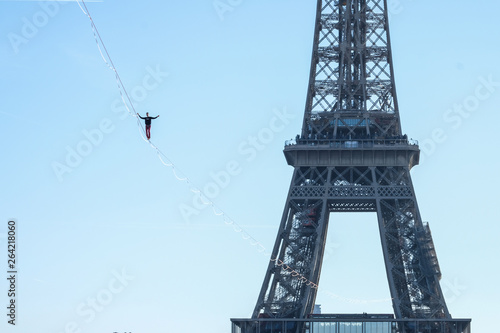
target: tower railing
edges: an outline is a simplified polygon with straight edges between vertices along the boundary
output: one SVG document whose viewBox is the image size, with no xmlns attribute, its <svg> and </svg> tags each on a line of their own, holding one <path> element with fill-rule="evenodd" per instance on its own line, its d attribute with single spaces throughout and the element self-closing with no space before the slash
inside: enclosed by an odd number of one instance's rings
<svg viewBox="0 0 500 333">
<path fill-rule="evenodd" d="M 393 137 L 395 138 L 373 139 L 299 139 L 285 140 L 285 147 L 290 146 L 304 145 L 311 146 L 321 146 L 336 149 L 368 148 L 379 147 L 391 147 L 396 145 L 401 146 L 418 146 L 418 140 L 409 139 L 402 137 Z"/>
</svg>

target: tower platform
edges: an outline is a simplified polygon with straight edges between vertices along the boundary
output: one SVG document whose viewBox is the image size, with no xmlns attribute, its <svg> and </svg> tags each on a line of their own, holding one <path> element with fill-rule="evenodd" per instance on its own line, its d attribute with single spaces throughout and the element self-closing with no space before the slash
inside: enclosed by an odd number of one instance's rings
<svg viewBox="0 0 500 333">
<path fill-rule="evenodd" d="M 307 319 L 268 318 L 246 319 L 231 319 L 232 325 L 231 333 L 470 333 L 471 319 L 394 319 L 393 314 L 364 314 L 330 314 L 312 315 Z"/>
<path fill-rule="evenodd" d="M 419 163 L 419 147 L 417 142 L 405 139 L 376 139 L 354 140 L 301 140 L 285 142 L 284 154 L 288 164 L 292 166 L 316 166 L 321 165 L 346 166 L 350 165 L 363 166 L 399 166 L 411 168 Z"/>
</svg>

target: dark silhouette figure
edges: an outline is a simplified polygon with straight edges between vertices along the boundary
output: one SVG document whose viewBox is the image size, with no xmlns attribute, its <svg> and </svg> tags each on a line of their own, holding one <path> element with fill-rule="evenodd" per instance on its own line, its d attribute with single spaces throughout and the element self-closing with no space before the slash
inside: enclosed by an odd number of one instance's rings
<svg viewBox="0 0 500 333">
<path fill-rule="evenodd" d="M 155 119 L 159 117 L 159 115 L 155 117 L 150 117 L 148 112 L 146 112 L 146 117 L 144 117 L 140 116 L 137 112 L 137 114 L 140 118 L 145 120 L 145 126 L 146 134 L 148 141 L 150 138 L 151 119 Z"/>
</svg>

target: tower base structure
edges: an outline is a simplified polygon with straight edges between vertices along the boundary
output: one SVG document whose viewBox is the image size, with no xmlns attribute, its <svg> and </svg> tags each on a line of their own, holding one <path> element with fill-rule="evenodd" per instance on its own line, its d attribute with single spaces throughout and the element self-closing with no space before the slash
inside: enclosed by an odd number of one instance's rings
<svg viewBox="0 0 500 333">
<path fill-rule="evenodd" d="M 470 333 L 470 319 L 453 319 L 447 307 L 440 284 L 441 272 L 429 224 L 423 220 L 419 210 L 410 172 L 419 162 L 420 152 L 418 144 L 402 132 L 395 87 L 388 21 L 388 0 L 317 0 L 315 28 L 311 66 L 302 130 L 294 139 L 285 143 L 284 154 L 287 162 L 294 170 L 283 214 L 262 286 L 251 319 L 232 319 L 232 332 L 237 333 L 465 333 Z M 330 218 L 336 212 L 376 212 L 382 249 L 394 315 L 314 315 L 314 311 Z"/>
<path fill-rule="evenodd" d="M 303 319 L 273 318 L 241 319 L 231 319 L 232 325 L 231 333 L 471 333 L 471 319 L 394 319 L 393 314 L 364 314 L 330 314 L 312 315 L 308 318 Z"/>
</svg>

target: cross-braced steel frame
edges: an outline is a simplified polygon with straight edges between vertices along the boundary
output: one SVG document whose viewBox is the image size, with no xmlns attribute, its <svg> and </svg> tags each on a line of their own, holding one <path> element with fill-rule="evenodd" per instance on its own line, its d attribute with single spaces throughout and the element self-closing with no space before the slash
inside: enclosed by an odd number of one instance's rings
<svg viewBox="0 0 500 333">
<path fill-rule="evenodd" d="M 310 78 L 302 130 L 295 143 L 285 146 L 285 157 L 294 170 L 285 208 L 263 285 L 252 318 L 305 318 L 312 312 L 318 287 L 330 213 L 335 212 L 377 212 L 378 222 L 387 275 L 396 318 L 450 318 L 439 282 L 441 275 L 428 223 L 422 223 L 409 170 L 418 163 L 420 149 L 402 134 L 394 81 L 387 13 L 386 0 L 318 0 Z"/>
<path fill-rule="evenodd" d="M 395 136 L 401 133 L 393 74 L 386 5 L 384 0 L 326 0 L 318 2 L 313 51 L 307 99 L 301 139 L 336 139 L 359 137 Z"/>
</svg>

